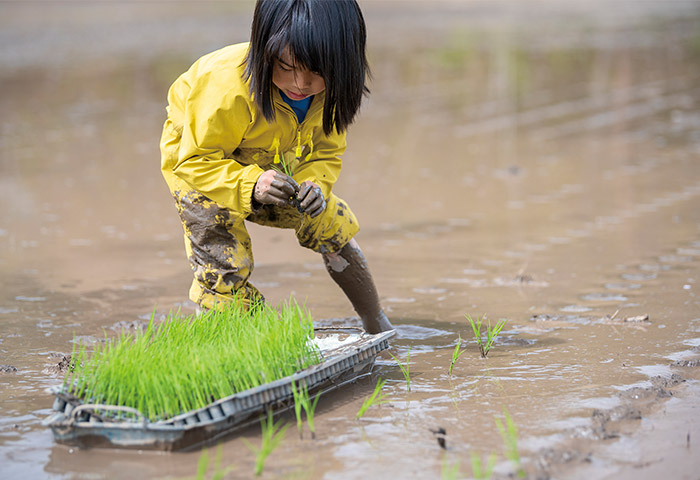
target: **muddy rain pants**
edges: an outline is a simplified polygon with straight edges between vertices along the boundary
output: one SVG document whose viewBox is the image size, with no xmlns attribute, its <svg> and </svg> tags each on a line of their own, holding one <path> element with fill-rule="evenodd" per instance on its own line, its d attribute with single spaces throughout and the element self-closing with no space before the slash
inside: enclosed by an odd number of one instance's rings
<svg viewBox="0 0 700 480">
<path fill-rule="evenodd" d="M 186 253 L 195 276 L 189 294 L 191 300 L 203 307 L 214 308 L 218 303 L 231 301 L 235 298 L 248 304 L 263 298 L 260 292 L 248 281 L 253 269 L 253 258 L 250 237 L 244 222 L 249 221 L 262 225 L 295 230 L 299 245 L 320 253 L 334 253 L 346 245 L 359 229 L 356 218 L 345 202 L 331 193 L 325 210 L 315 218 L 301 214 L 292 206 L 280 207 L 266 204 L 250 215 L 228 209 L 212 201 L 169 172 L 163 172 L 174 198 L 183 225 Z"/>
</svg>

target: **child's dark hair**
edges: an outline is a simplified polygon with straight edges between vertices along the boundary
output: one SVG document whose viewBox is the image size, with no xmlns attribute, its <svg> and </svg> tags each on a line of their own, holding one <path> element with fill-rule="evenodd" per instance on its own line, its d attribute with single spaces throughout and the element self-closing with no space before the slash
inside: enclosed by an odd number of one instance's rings
<svg viewBox="0 0 700 480">
<path fill-rule="evenodd" d="M 325 102 L 323 112 L 323 129 L 326 134 L 330 134 L 334 128 L 341 134 L 351 124 L 360 107 L 362 96 L 369 91 L 364 83 L 370 74 L 365 52 L 366 38 L 366 29 L 363 16 L 356 0 L 257 0 L 252 26 L 250 47 L 245 60 L 245 79 L 250 81 L 251 95 L 269 123 L 275 116 L 271 97 L 273 85 L 272 80 L 274 63 L 287 46 L 296 66 L 305 68 L 321 76 L 325 82 Z"/>
</svg>

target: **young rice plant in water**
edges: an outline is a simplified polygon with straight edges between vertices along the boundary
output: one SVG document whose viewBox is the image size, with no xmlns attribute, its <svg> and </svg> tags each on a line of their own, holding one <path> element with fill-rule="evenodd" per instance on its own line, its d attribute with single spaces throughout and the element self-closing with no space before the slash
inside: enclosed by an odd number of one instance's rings
<svg viewBox="0 0 700 480">
<path fill-rule="evenodd" d="M 504 408 L 505 426 L 500 418 L 496 417 L 495 420 L 497 427 L 504 443 L 505 453 L 506 458 L 511 462 L 516 470 L 517 478 L 524 478 L 526 474 L 522 467 L 517 445 L 517 437 L 518 433 L 516 425 L 506 408 Z"/>
<path fill-rule="evenodd" d="M 116 338 L 97 345 L 89 356 L 84 345 L 74 347 L 75 369 L 67 374 L 64 381 L 64 389 L 87 403 L 128 406 L 139 410 L 151 421 L 168 418 L 187 411 L 205 406 L 213 401 L 292 374 L 309 366 L 320 362 L 320 354 L 312 339 L 314 335 L 312 321 L 307 312 L 291 300 L 280 306 L 279 310 L 265 305 L 254 306 L 248 310 L 237 304 L 228 305 L 220 311 L 213 310 L 201 315 L 184 317 L 171 314 L 164 322 L 157 324 L 152 317 L 145 331 L 132 334 L 122 333 Z"/>
<path fill-rule="evenodd" d="M 255 475 L 258 476 L 262 474 L 267 457 L 279 446 L 283 439 L 289 424 L 282 424 L 282 420 L 274 422 L 272 413 L 268 412 L 266 420 L 261 420 L 262 434 L 262 442 L 259 448 L 254 446 L 244 439 L 243 440 L 246 445 L 252 452 L 256 454 Z"/>
<path fill-rule="evenodd" d="M 404 366 L 399 359 L 389 352 L 391 356 L 397 363 L 401 370 L 406 381 L 407 392 L 408 390 L 410 393 L 410 367 L 409 363 L 410 357 L 410 346 L 407 352 L 406 365 Z"/>
<path fill-rule="evenodd" d="M 506 323 L 506 320 L 499 320 L 492 329 L 490 321 L 486 327 L 486 339 L 483 340 L 481 330 L 483 322 L 483 317 L 480 319 L 477 313 L 476 320 L 472 319 L 468 314 L 465 314 L 466 319 L 470 322 L 482 357 L 486 358 L 493 345 L 496 338 Z"/>
<path fill-rule="evenodd" d="M 461 352 L 461 345 L 462 341 L 461 339 L 461 335 L 458 335 L 458 341 L 453 351 L 451 364 L 448 370 L 448 375 L 451 375 L 453 369 L 456 362 L 459 358 L 463 352 L 462 350 Z"/>
<path fill-rule="evenodd" d="M 302 435 L 301 409 L 306 413 L 307 423 L 313 439 L 315 438 L 315 431 L 314 418 L 316 406 L 320 397 L 320 393 L 318 393 L 312 401 L 309 394 L 308 389 L 305 385 L 297 387 L 294 381 L 291 385 L 294 398 L 295 406 L 295 411 L 297 422 L 297 426 L 299 433 L 301 439 Z"/>
<path fill-rule="evenodd" d="M 382 393 L 382 389 L 386 382 L 386 379 L 378 379 L 375 388 L 373 392 L 369 397 L 364 400 L 363 404 L 360 409 L 356 415 L 356 419 L 361 419 L 368 409 L 374 405 L 380 405 L 386 402 L 385 397 L 387 396 Z"/>
<path fill-rule="evenodd" d="M 471 461 L 473 477 L 476 480 L 489 480 L 491 477 L 496 464 L 497 458 L 496 454 L 492 453 L 489 456 L 487 461 L 485 465 L 483 464 L 480 456 L 472 451 L 471 456 Z"/>
<path fill-rule="evenodd" d="M 221 480 L 230 472 L 235 468 L 232 464 L 224 468 L 221 468 L 223 453 L 222 444 L 218 444 L 216 451 L 216 455 L 211 480 Z M 198 462 L 197 473 L 196 480 L 205 480 L 207 472 L 209 468 L 209 452 L 207 448 L 203 449 Z"/>
</svg>

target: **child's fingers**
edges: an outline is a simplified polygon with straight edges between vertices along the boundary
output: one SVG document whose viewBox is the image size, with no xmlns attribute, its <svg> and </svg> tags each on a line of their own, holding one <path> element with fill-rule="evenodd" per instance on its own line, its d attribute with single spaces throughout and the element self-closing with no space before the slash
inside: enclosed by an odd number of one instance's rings
<svg viewBox="0 0 700 480">
<path fill-rule="evenodd" d="M 321 214 L 325 210 L 326 204 L 325 200 L 322 196 L 317 198 L 315 202 L 311 204 L 308 208 L 304 209 L 306 214 L 313 218 Z"/>
<path fill-rule="evenodd" d="M 325 209 L 326 203 L 321 191 L 319 187 L 315 187 L 308 190 L 306 195 L 300 203 L 300 209 L 313 218 L 321 213 Z"/>
<path fill-rule="evenodd" d="M 274 177 L 273 184 L 282 189 L 291 191 L 290 196 L 292 196 L 298 192 L 299 192 L 300 188 L 296 181 L 291 177 L 287 175 L 280 172 L 276 172 Z"/>
</svg>

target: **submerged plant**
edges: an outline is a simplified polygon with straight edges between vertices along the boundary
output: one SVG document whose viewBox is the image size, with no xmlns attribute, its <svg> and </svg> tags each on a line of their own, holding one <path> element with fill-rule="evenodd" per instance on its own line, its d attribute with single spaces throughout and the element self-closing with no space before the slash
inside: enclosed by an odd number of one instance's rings
<svg viewBox="0 0 700 480">
<path fill-rule="evenodd" d="M 519 478 L 524 478 L 526 475 L 522 467 L 517 445 L 517 437 L 518 433 L 516 425 L 506 408 L 504 408 L 505 426 L 499 417 L 495 417 L 496 424 L 504 443 L 505 452 L 504 453 L 507 459 L 512 463 L 516 470 L 516 473 Z"/>
<path fill-rule="evenodd" d="M 283 439 L 289 424 L 282 424 L 282 420 L 275 422 L 274 421 L 272 412 L 268 412 L 266 420 L 261 420 L 262 436 L 261 446 L 258 448 L 252 445 L 246 439 L 242 439 L 246 445 L 252 452 L 256 454 L 255 475 L 258 476 L 263 472 L 266 460 L 270 453 L 276 449 Z"/>
<path fill-rule="evenodd" d="M 448 370 L 448 375 L 451 375 L 453 369 L 456 362 L 459 358 L 463 352 L 462 350 L 461 352 L 461 335 L 458 335 L 458 341 L 453 351 L 452 358 L 450 366 Z"/>
<path fill-rule="evenodd" d="M 307 422 L 313 440 L 315 437 L 315 429 L 314 420 L 315 410 L 320 397 L 320 393 L 315 394 L 316 395 L 312 402 L 309 395 L 308 389 L 305 385 L 297 388 L 295 382 L 292 382 L 292 389 L 294 397 L 295 407 L 295 411 L 297 422 L 297 426 L 299 433 L 301 439 L 302 437 L 302 431 L 301 410 L 303 409 L 306 414 Z"/>
<path fill-rule="evenodd" d="M 255 305 L 248 310 L 235 303 L 201 315 L 184 317 L 172 313 L 164 322 L 157 324 L 152 316 L 145 331 L 129 334 L 123 331 L 118 337 L 97 345 L 89 356 L 84 345 L 77 347 L 74 371 L 67 374 L 64 381 L 64 390 L 90 403 L 127 406 L 137 409 L 152 421 L 166 418 L 194 409 L 203 407 L 215 400 L 292 374 L 321 361 L 319 349 L 311 340 L 314 335 L 312 321 L 307 312 L 290 300 L 276 309 L 266 305 Z"/>
<path fill-rule="evenodd" d="M 410 346 L 407 352 L 406 363 L 405 367 L 401 362 L 401 361 L 390 352 L 389 353 L 391 356 L 397 363 L 401 370 L 406 381 L 407 392 L 408 390 L 410 393 L 410 366 L 409 362 L 410 358 Z"/>
<path fill-rule="evenodd" d="M 475 480 L 489 480 L 493 473 L 495 466 L 497 458 L 496 454 L 493 453 L 489 455 L 486 465 L 483 464 L 480 456 L 473 452 L 472 451 L 471 456 L 472 473 Z"/>
<path fill-rule="evenodd" d="M 496 339 L 502 329 L 505 325 L 507 320 L 503 319 L 498 321 L 492 329 L 490 321 L 486 327 L 486 339 L 483 340 L 481 330 L 483 322 L 483 317 L 480 319 L 477 313 L 476 320 L 472 319 L 468 314 L 465 314 L 466 319 L 470 322 L 482 357 L 486 358 Z"/>
<path fill-rule="evenodd" d="M 366 412 L 369 408 L 375 405 L 380 405 L 387 402 L 385 399 L 386 395 L 382 393 L 382 389 L 386 382 L 386 379 L 378 379 L 375 387 L 373 393 L 369 397 L 365 399 L 360 409 L 356 415 L 356 419 L 361 419 Z"/>
</svg>

